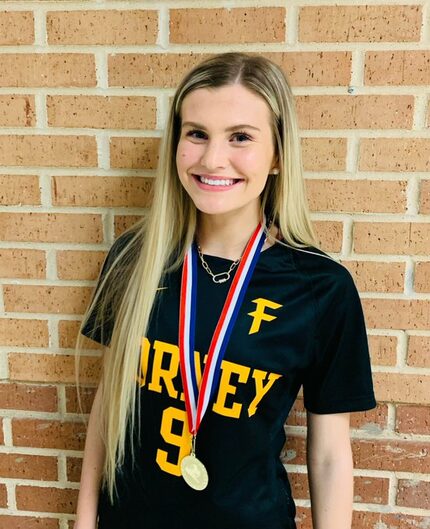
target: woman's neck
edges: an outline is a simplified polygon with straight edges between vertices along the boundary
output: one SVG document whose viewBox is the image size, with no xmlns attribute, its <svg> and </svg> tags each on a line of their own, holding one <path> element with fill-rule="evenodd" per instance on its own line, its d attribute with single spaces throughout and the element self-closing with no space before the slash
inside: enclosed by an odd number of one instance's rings
<svg viewBox="0 0 430 529">
<path fill-rule="evenodd" d="M 203 253 L 233 260 L 238 259 L 242 254 L 246 246 L 260 219 L 258 211 L 245 212 L 238 214 L 236 212 L 219 215 L 210 215 L 199 213 L 196 239 Z"/>
</svg>

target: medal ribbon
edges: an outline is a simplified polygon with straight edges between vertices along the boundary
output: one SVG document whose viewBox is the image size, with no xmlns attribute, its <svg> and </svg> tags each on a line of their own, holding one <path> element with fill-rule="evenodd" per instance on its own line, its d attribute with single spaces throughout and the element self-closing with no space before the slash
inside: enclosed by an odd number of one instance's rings
<svg viewBox="0 0 430 529">
<path fill-rule="evenodd" d="M 197 250 L 193 243 L 185 255 L 182 272 L 179 319 L 179 342 L 180 364 L 189 428 L 192 435 L 196 435 L 211 398 L 218 384 L 222 360 L 249 283 L 266 237 L 263 226 L 260 222 L 248 242 L 231 285 L 211 341 L 199 389 L 197 382 L 194 354 L 195 322 L 196 318 L 197 268 Z"/>
</svg>

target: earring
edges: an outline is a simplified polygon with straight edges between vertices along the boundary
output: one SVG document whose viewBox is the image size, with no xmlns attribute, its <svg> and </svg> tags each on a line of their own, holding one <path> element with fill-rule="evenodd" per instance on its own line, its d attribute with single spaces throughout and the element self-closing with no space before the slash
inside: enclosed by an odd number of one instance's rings
<svg viewBox="0 0 430 529">
<path fill-rule="evenodd" d="M 278 175 L 279 173 L 279 169 L 277 168 L 275 168 L 268 174 L 273 175 Z"/>
</svg>

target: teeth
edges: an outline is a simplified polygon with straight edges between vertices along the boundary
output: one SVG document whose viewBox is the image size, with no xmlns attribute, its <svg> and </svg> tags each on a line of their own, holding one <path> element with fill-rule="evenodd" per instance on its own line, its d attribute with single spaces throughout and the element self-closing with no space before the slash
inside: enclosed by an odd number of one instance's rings
<svg viewBox="0 0 430 529">
<path fill-rule="evenodd" d="M 230 186 L 234 184 L 236 180 L 231 179 L 227 179 L 219 180 L 208 179 L 202 176 L 199 176 L 200 181 L 203 183 L 214 186 Z"/>
</svg>

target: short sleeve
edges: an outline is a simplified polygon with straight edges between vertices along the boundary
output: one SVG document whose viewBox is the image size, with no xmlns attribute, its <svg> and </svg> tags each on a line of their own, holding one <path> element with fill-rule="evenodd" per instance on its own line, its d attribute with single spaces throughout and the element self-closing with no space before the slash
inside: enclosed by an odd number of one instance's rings
<svg viewBox="0 0 430 529">
<path fill-rule="evenodd" d="M 306 372 L 303 385 L 304 403 L 307 410 L 314 413 L 338 413 L 368 410 L 376 406 L 373 387 L 366 329 L 363 312 L 359 296 L 352 278 L 347 270 L 343 269 L 341 274 L 337 274 L 335 284 L 318 300 L 319 322 L 314 343 L 314 360 Z"/>
<path fill-rule="evenodd" d="M 109 347 L 113 330 L 115 318 L 112 299 L 108 299 L 105 312 L 102 315 L 99 310 L 99 302 L 94 306 L 92 310 L 85 315 L 83 324 L 81 329 L 81 333 L 92 340 Z M 101 286 L 103 280 L 118 255 L 127 243 L 130 237 L 122 235 L 116 240 L 110 249 L 106 257 L 99 275 L 93 298 L 99 293 Z M 112 277 L 112 280 L 108 280 L 103 287 L 104 292 L 100 293 L 100 300 L 111 288 L 111 281 L 115 281 Z"/>
</svg>

